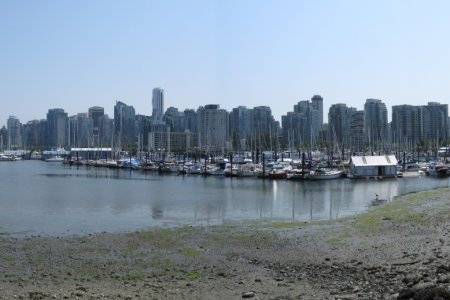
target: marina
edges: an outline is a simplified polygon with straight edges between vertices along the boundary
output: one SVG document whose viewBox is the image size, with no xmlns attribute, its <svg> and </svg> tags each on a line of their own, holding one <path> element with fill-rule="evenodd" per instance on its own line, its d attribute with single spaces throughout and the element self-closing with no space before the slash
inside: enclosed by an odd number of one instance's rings
<svg viewBox="0 0 450 300">
<path fill-rule="evenodd" d="M 245 222 L 257 220 L 291 222 L 304 222 L 335 219 L 368 211 L 376 195 L 389 202 L 394 200 L 396 196 L 419 191 L 449 186 L 449 179 L 430 176 L 422 176 L 403 178 L 388 178 L 380 180 L 355 180 L 344 178 L 333 180 L 308 180 L 296 181 L 216 176 L 180 175 L 176 173 L 147 172 L 142 170 L 79 166 L 41 161 L 24 160 L 11 162 L 3 162 L 0 166 L 0 233 L 16 235 L 65 235 L 89 233 L 130 231 L 153 228 L 185 226 L 204 226 L 234 222 Z"/>
</svg>

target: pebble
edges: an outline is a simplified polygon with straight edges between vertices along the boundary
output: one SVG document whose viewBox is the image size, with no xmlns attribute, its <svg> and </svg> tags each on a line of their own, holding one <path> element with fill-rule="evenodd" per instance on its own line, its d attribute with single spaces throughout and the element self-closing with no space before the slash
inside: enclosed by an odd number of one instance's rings
<svg viewBox="0 0 450 300">
<path fill-rule="evenodd" d="M 253 298 L 255 296 L 255 292 L 251 291 L 249 292 L 245 292 L 242 294 L 242 298 Z"/>
</svg>

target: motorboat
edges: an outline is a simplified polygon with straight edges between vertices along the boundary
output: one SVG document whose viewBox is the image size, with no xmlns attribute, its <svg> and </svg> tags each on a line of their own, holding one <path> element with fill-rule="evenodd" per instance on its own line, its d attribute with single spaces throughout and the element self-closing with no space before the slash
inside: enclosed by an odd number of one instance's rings
<svg viewBox="0 0 450 300">
<path fill-rule="evenodd" d="M 47 162 L 63 162 L 64 160 L 64 158 L 58 155 L 54 155 L 56 156 L 51 156 L 44 159 Z"/>
<path fill-rule="evenodd" d="M 334 179 L 342 177 L 344 171 L 336 169 L 332 169 L 318 168 L 319 169 L 311 170 L 309 173 L 308 178 L 312 180 L 323 180 Z"/>
<path fill-rule="evenodd" d="M 450 173 L 449 170 L 448 166 L 444 165 L 446 164 L 437 163 L 433 163 L 431 164 L 430 164 L 428 169 L 428 173 L 430 176 L 443 177 L 448 177 Z"/>
</svg>

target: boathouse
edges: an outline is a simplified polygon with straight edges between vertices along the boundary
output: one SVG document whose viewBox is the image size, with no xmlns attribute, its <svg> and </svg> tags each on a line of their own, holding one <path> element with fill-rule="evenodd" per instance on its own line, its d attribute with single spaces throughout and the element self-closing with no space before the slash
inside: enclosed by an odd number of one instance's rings
<svg viewBox="0 0 450 300">
<path fill-rule="evenodd" d="M 350 162 L 350 169 L 348 177 L 353 178 L 376 178 L 395 177 L 397 174 L 397 158 L 393 155 L 385 155 L 383 156 L 352 156 Z"/>
</svg>

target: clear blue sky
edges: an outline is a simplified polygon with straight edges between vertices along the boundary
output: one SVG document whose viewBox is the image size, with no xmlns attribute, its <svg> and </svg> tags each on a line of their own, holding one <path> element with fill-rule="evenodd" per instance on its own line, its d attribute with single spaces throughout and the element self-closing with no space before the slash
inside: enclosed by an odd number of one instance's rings
<svg viewBox="0 0 450 300">
<path fill-rule="evenodd" d="M 15 115 L 24 123 L 30 120 L 45 118 L 49 108 L 63 108 L 71 115 L 88 110 L 92 106 L 102 106 L 111 117 L 116 99 L 134 106 L 138 114 L 151 115 L 152 88 L 159 87 L 165 89 L 165 108 L 173 106 L 183 110 L 215 102 L 228 110 L 241 105 L 251 107 L 262 105 L 270 106 L 277 120 L 299 101 L 309 99 L 315 94 L 323 95 L 325 115 L 333 103 L 344 103 L 362 110 L 366 98 L 381 98 L 386 104 L 390 115 L 392 105 L 406 104 L 421 105 L 431 101 L 448 103 L 450 96 L 450 1 L 367 1 L 363 0 L 315 1 L 258 0 L 194 1 L 189 0 L 131 1 L 43 1 L 0 0 L 0 126 L 5 124 L 9 115 Z"/>
</svg>

